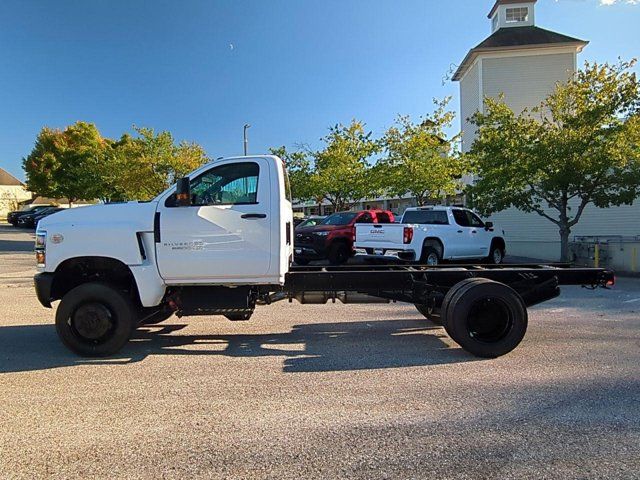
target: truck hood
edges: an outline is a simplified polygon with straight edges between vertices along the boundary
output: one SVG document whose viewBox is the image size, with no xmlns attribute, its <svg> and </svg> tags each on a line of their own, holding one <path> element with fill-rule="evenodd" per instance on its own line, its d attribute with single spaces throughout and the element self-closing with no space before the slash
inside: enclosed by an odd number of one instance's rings
<svg viewBox="0 0 640 480">
<path fill-rule="evenodd" d="M 157 202 L 127 202 L 129 203 L 95 205 L 71 208 L 47 216 L 38 223 L 38 229 L 48 230 L 73 228 L 77 224 L 81 224 L 85 227 L 92 225 L 97 229 L 104 228 L 117 228 L 125 225 L 133 231 L 153 231 L 154 214 L 157 206 Z"/>
</svg>

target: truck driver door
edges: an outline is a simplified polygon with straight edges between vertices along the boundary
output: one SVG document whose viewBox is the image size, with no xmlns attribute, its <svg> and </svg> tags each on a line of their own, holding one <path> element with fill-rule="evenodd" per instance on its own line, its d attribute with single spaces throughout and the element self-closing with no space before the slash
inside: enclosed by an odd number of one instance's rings
<svg viewBox="0 0 640 480">
<path fill-rule="evenodd" d="M 269 166 L 266 160 L 258 158 L 244 161 L 222 162 L 190 179 L 191 206 L 177 206 L 174 195 L 169 196 L 158 205 L 156 216 L 156 231 L 160 234 L 156 241 L 157 262 L 160 274 L 168 283 L 195 283 L 219 279 L 257 279 L 268 274 L 271 260 L 271 209 Z"/>
</svg>

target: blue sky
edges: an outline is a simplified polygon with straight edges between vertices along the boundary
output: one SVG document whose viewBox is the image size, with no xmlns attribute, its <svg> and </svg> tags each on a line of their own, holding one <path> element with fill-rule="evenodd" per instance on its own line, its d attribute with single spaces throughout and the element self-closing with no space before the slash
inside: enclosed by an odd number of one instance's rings
<svg viewBox="0 0 640 480">
<path fill-rule="evenodd" d="M 431 110 L 431 98 L 453 95 L 452 107 L 459 108 L 458 84 L 442 80 L 451 67 L 460 62 L 468 50 L 489 35 L 490 25 L 487 16 L 492 0 L 207 0 L 154 1 L 130 0 L 1 0 L 0 13 L 0 166 L 22 179 L 21 159 L 29 153 L 41 126 L 63 127 L 77 120 L 94 122 L 105 136 L 116 137 L 136 125 L 171 131 L 177 139 L 193 140 L 203 145 L 211 157 L 241 154 L 243 125 L 250 122 L 250 153 L 263 153 L 271 146 L 301 143 L 317 146 L 329 125 L 361 118 L 376 135 L 392 123 L 398 113 L 418 116 Z M 640 56 L 640 6 L 636 0 L 539 0 L 536 13 L 539 26 L 591 41 L 579 60 L 606 61 Z"/>
</svg>

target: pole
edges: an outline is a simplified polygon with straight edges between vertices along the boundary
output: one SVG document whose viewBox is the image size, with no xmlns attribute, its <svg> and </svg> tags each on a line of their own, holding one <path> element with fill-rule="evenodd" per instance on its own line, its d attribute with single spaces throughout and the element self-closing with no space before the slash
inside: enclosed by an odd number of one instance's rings
<svg viewBox="0 0 640 480">
<path fill-rule="evenodd" d="M 248 143 L 247 130 L 252 126 L 249 124 L 245 124 L 243 128 L 243 132 L 244 156 L 248 156 Z"/>
</svg>

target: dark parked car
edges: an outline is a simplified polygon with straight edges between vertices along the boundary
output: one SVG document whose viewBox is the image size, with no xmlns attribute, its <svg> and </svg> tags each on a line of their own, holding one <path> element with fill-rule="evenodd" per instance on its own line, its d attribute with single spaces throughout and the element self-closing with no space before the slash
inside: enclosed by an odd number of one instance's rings
<svg viewBox="0 0 640 480">
<path fill-rule="evenodd" d="M 20 216 L 17 221 L 16 226 L 23 228 L 34 228 L 37 226 L 37 222 L 42 218 L 62 210 L 62 208 L 56 207 L 48 207 L 31 213 L 25 214 Z"/>
<path fill-rule="evenodd" d="M 7 215 L 7 219 L 8 223 L 13 224 L 11 225 L 17 226 L 18 220 L 21 216 L 36 213 L 52 207 L 49 205 L 37 205 L 39 206 L 34 206 L 27 208 L 23 210 L 19 210 L 11 212 Z"/>
<path fill-rule="evenodd" d="M 295 229 L 294 252 L 294 261 L 300 265 L 306 265 L 311 261 L 328 259 L 331 264 L 336 265 L 346 263 L 354 253 L 353 246 L 355 231 L 354 224 L 359 223 L 390 223 L 394 221 L 393 213 L 389 211 L 377 210 L 367 210 L 356 212 L 339 212 L 328 216 L 318 224 L 313 226 Z"/>
<path fill-rule="evenodd" d="M 327 216 L 308 216 L 310 217 L 305 217 L 299 220 L 301 222 L 295 223 L 295 219 L 294 221 L 296 230 L 299 228 L 303 228 L 315 226 L 322 222 L 326 217 Z"/>
</svg>

